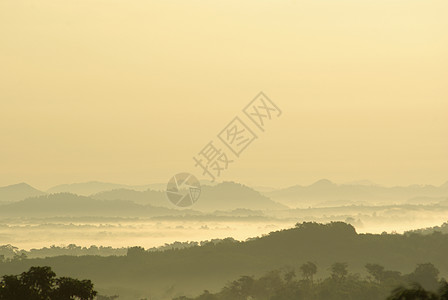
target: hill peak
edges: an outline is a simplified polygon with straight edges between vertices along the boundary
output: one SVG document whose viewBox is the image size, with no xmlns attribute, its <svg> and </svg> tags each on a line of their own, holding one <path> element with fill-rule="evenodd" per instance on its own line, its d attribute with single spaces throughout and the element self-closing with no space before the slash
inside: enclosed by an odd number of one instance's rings
<svg viewBox="0 0 448 300">
<path fill-rule="evenodd" d="M 329 187 L 336 186 L 334 185 L 336 184 L 331 181 L 327 179 L 321 179 L 310 185 L 312 187 Z"/>
<path fill-rule="evenodd" d="M 30 197 L 39 196 L 45 194 L 44 192 L 38 190 L 26 183 L 22 182 L 22 183 L 15 184 L 7 186 L 1 187 L 0 188 L 0 202 L 13 202 L 23 200 Z"/>
<path fill-rule="evenodd" d="M 0 187 L 1 189 L 6 190 L 33 190 L 37 191 L 37 189 L 36 189 L 30 185 L 24 182 L 19 183 L 15 184 L 14 184 L 2 187 Z"/>
</svg>

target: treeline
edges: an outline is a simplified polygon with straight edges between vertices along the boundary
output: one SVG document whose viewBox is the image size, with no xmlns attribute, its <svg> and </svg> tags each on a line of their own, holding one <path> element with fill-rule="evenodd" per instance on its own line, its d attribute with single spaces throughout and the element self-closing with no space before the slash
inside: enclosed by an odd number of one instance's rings
<svg viewBox="0 0 448 300">
<path fill-rule="evenodd" d="M 3 262 L 19 261 L 25 259 L 40 258 L 60 256 L 126 256 L 131 250 L 131 252 L 138 248 L 138 251 L 145 251 L 146 253 L 159 251 L 176 250 L 184 249 L 193 247 L 202 246 L 210 243 L 217 244 L 225 240 L 229 240 L 236 241 L 230 237 L 226 239 L 215 239 L 198 242 L 181 242 L 177 241 L 172 243 L 165 243 L 164 245 L 157 247 L 153 247 L 146 250 L 142 247 L 137 246 L 133 247 L 127 247 L 115 248 L 108 246 L 100 246 L 92 245 L 88 247 L 79 246 L 75 244 L 71 244 L 64 246 L 57 246 L 53 245 L 49 247 L 45 247 L 37 249 L 24 250 L 9 244 L 5 245 L 0 245 L 0 263 Z"/>
<path fill-rule="evenodd" d="M 38 258 L 58 256 L 66 255 L 73 256 L 91 255 L 100 256 L 118 256 L 127 254 L 127 248 L 116 248 L 104 246 L 97 246 L 93 245 L 89 247 L 84 247 L 78 246 L 74 244 L 70 244 L 66 246 L 53 246 L 36 249 L 24 250 L 8 244 L 9 245 L 0 245 L 0 262 L 14 261 L 21 260 L 28 258 Z"/>
<path fill-rule="evenodd" d="M 445 279 L 439 279 L 439 270 L 430 263 L 419 264 L 411 274 L 402 274 L 398 271 L 387 270 L 379 264 L 366 264 L 365 268 L 368 275 L 364 276 L 349 273 L 347 263 L 335 263 L 330 266 L 330 276 L 320 279 L 313 279 L 318 272 L 318 266 L 312 262 L 308 262 L 300 266 L 299 277 L 294 270 L 278 270 L 272 271 L 258 278 L 251 276 L 242 276 L 238 279 L 227 284 L 218 293 L 211 293 L 206 289 L 201 295 L 192 298 L 184 296 L 174 298 L 174 300 L 290 300 L 343 300 L 352 299 L 375 300 L 448 300 L 448 284 Z"/>
<path fill-rule="evenodd" d="M 296 266 L 297 281 L 303 280 L 299 267 L 310 260 L 319 268 L 313 279 L 314 284 L 331 277 L 331 267 L 334 262 L 348 262 L 349 279 L 359 275 L 359 282 L 346 281 L 353 285 L 369 283 L 366 263 L 374 263 L 384 267 L 384 277 L 395 270 L 400 272 L 400 280 L 413 272 L 416 265 L 428 262 L 440 269 L 440 277 L 448 277 L 448 234 L 436 233 L 426 235 L 415 233 L 405 234 L 358 234 L 353 226 L 340 222 L 322 224 L 305 222 L 296 224 L 294 228 L 273 232 L 265 236 L 253 238 L 243 242 L 229 238 L 215 242 L 193 243 L 160 251 L 149 250 L 139 247 L 126 248 L 126 255 L 116 256 L 94 256 L 90 255 L 70 256 L 56 256 L 44 258 L 31 258 L 1 263 L 1 274 L 15 274 L 25 271 L 31 266 L 50 266 L 60 274 L 77 278 L 84 277 L 92 279 L 101 295 L 120 295 L 120 299 L 131 300 L 146 298 L 153 300 L 161 300 L 170 299 L 184 295 L 189 296 L 199 295 L 205 289 L 215 292 L 220 290 L 226 283 L 244 274 L 261 277 L 269 271 L 281 269 L 285 266 Z M 381 295 L 387 297 L 387 288 Z M 351 298 L 356 300 L 365 298 Z"/>
<path fill-rule="evenodd" d="M 442 226 L 437 226 L 420 229 L 409 231 L 404 234 L 407 234 L 412 233 L 431 234 L 435 232 L 443 233 L 444 234 L 448 234 L 448 222 L 446 222 L 441 225 Z"/>
</svg>

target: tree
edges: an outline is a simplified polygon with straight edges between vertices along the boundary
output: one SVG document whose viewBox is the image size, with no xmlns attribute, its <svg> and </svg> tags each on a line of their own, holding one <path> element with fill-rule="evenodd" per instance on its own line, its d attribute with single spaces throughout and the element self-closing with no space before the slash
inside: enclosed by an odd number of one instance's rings
<svg viewBox="0 0 448 300">
<path fill-rule="evenodd" d="M 284 279 L 287 283 L 289 283 L 293 282 L 293 281 L 296 276 L 296 275 L 294 271 L 290 271 L 286 273 L 285 272 Z"/>
<path fill-rule="evenodd" d="M 62 278 L 56 279 L 56 283 L 57 287 L 53 292 L 53 298 L 59 300 L 70 300 L 76 297 L 80 300 L 88 300 L 93 299 L 96 293 L 93 289 L 93 283 L 89 280 L 79 280 L 67 277 L 60 277 Z"/>
<path fill-rule="evenodd" d="M 135 246 L 133 247 L 128 248 L 127 252 L 127 256 L 129 257 L 136 258 L 141 258 L 141 257 L 146 255 L 147 253 L 143 247 Z"/>
<path fill-rule="evenodd" d="M 12 261 L 21 261 L 27 259 L 27 255 L 24 253 L 18 253 L 14 254 L 14 255 L 12 259 Z"/>
<path fill-rule="evenodd" d="M 0 283 L 0 300 L 8 300 L 12 299 L 23 300 L 28 299 L 29 293 L 29 289 L 25 286 L 23 284 L 19 278 L 15 275 L 5 275 Z"/>
<path fill-rule="evenodd" d="M 301 272 L 304 279 L 313 282 L 313 277 L 317 272 L 317 265 L 312 262 L 307 262 L 300 267 Z"/>
<path fill-rule="evenodd" d="M 348 274 L 348 269 L 347 271 L 348 265 L 347 263 L 334 263 L 331 267 L 331 277 L 334 279 L 339 280 L 343 280 Z"/>
<path fill-rule="evenodd" d="M 56 275 L 51 269 L 50 267 L 31 267 L 28 272 L 22 272 L 20 279 L 23 285 L 31 290 L 31 293 L 36 295 L 43 299 L 47 299 L 51 295 L 52 289 Z"/>
<path fill-rule="evenodd" d="M 212 300 L 216 299 L 214 295 L 209 292 L 208 290 L 204 290 L 204 291 L 198 298 L 198 300 Z"/>
<path fill-rule="evenodd" d="M 440 299 L 441 300 L 448 300 L 448 284 L 446 280 L 444 279 L 441 280 L 441 285 L 439 289 Z"/>
<path fill-rule="evenodd" d="M 424 290 L 419 284 L 413 284 L 412 287 L 408 288 L 400 287 L 394 290 L 391 295 L 386 299 L 388 300 L 439 300 L 439 296 L 434 293 L 429 291 Z"/>
<path fill-rule="evenodd" d="M 435 292 L 425 290 L 421 285 L 417 283 L 413 283 L 411 287 L 409 288 L 400 287 L 394 290 L 391 295 L 386 300 L 448 300 L 448 284 L 443 278 L 440 283 L 440 288 L 439 286 L 438 294 L 434 293 Z"/>
<path fill-rule="evenodd" d="M 232 282 L 227 286 L 223 289 L 224 293 L 225 294 L 227 298 L 237 300 L 246 300 L 251 294 L 253 289 L 254 281 L 253 277 L 247 276 L 242 276 L 237 280 Z"/>
<path fill-rule="evenodd" d="M 93 300 L 97 292 L 93 290 L 93 285 L 90 280 L 79 280 L 67 277 L 56 278 L 56 274 L 52 271 L 50 267 L 32 267 L 27 271 L 18 276 L 14 275 L 5 275 L 0 282 L 0 300 L 71 300 L 75 298 L 81 300 Z"/>
<path fill-rule="evenodd" d="M 368 273 L 379 283 L 380 283 L 383 281 L 384 273 L 384 267 L 378 264 L 371 264 L 369 263 L 365 265 L 365 267 Z"/>
<path fill-rule="evenodd" d="M 426 263 L 422 264 L 418 264 L 414 272 L 409 275 L 409 281 L 418 283 L 424 288 L 432 291 L 436 291 L 439 286 L 439 279 L 438 281 L 439 270 L 431 263 Z"/>
</svg>

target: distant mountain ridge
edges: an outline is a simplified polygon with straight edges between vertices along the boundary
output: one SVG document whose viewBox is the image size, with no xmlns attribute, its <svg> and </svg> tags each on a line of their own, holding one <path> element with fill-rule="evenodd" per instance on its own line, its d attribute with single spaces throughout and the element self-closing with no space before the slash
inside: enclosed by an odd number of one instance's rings
<svg viewBox="0 0 448 300">
<path fill-rule="evenodd" d="M 144 191 L 150 190 L 159 191 L 165 191 L 167 183 L 154 183 L 143 185 L 130 185 L 96 181 L 90 181 L 88 182 L 83 182 L 67 184 L 62 184 L 52 187 L 46 191 L 49 193 L 70 193 L 84 196 L 88 196 L 104 192 L 107 192 L 115 190 L 121 190 Z M 215 185 L 208 181 L 201 181 L 201 184 L 210 185 Z"/>
<path fill-rule="evenodd" d="M 197 210 L 207 212 L 212 212 L 216 210 L 224 210 L 247 209 L 258 210 L 287 209 L 288 207 L 272 200 L 268 197 L 253 189 L 244 185 L 232 182 L 224 182 L 212 186 L 206 185 L 202 187 L 200 199 L 190 208 Z M 141 192 L 124 189 L 120 189 L 99 193 L 91 196 L 92 198 L 102 200 L 127 200 L 142 204 L 148 204 L 165 207 L 174 207 L 167 198 L 165 192 L 161 191 L 154 191 L 150 190 Z"/>
<path fill-rule="evenodd" d="M 274 201 L 261 193 L 247 186 L 233 182 L 224 182 L 212 187 L 210 186 L 203 186 L 200 199 L 195 205 L 195 209 L 203 211 L 210 211 L 221 210 L 238 209 L 242 208 L 254 210 L 274 210 L 287 209 L 287 206 Z"/>
<path fill-rule="evenodd" d="M 173 215 L 184 215 L 193 212 L 190 210 L 179 210 L 138 204 L 130 201 L 120 200 L 108 200 L 108 201 L 93 199 L 89 197 L 66 193 L 57 193 L 55 194 L 45 195 L 32 198 L 28 198 L 24 200 L 12 203 L 6 204 L 0 206 L 0 216 L 15 217 L 52 217 L 95 216 L 132 217 L 172 216 Z"/>
<path fill-rule="evenodd" d="M 20 201 L 25 199 L 29 197 L 33 197 L 37 196 L 44 195 L 45 193 L 25 183 L 21 183 L 17 184 L 7 186 L 0 187 L 0 203 L 4 203 Z"/>
<path fill-rule="evenodd" d="M 55 186 L 47 190 L 47 193 L 71 193 L 84 196 L 87 196 L 105 191 L 108 191 L 118 189 L 128 189 L 142 191 L 149 189 L 151 185 L 144 185 L 134 186 L 122 184 L 111 183 L 95 181 L 88 182 L 77 183 L 67 184 L 63 184 Z"/>
<path fill-rule="evenodd" d="M 170 204 L 166 197 L 165 192 L 159 191 L 150 190 L 142 191 L 131 190 L 129 189 L 121 188 L 108 191 L 104 191 L 96 194 L 92 194 L 90 197 L 94 199 L 101 200 L 125 200 L 134 202 L 140 204 L 148 204 L 161 207 L 172 207 L 171 202 Z"/>
<path fill-rule="evenodd" d="M 326 178 L 307 186 L 298 185 L 276 190 L 266 189 L 262 192 L 242 184 L 231 182 L 224 182 L 211 185 L 207 182 L 203 182 L 201 196 L 198 202 L 194 204 L 193 208 L 206 212 L 218 210 L 228 211 L 238 209 L 265 210 L 279 210 L 298 207 L 322 207 L 355 204 L 371 205 L 378 204 L 382 205 L 403 203 L 414 204 L 424 204 L 437 203 L 448 198 L 448 181 L 440 186 L 426 185 L 418 185 L 387 187 L 377 185 L 366 180 L 343 184 L 336 184 Z M 92 182 L 59 185 L 49 189 L 47 193 L 69 193 L 84 196 L 88 196 L 92 199 L 101 200 L 118 200 L 131 201 L 138 204 L 169 208 L 177 208 L 166 199 L 165 184 L 152 184 L 137 186 L 92 181 Z M 0 187 L 0 204 L 20 201 L 30 197 L 46 195 L 43 191 L 36 189 L 25 183 Z"/>
<path fill-rule="evenodd" d="M 109 191 L 102 192 L 89 196 L 78 195 L 71 193 L 55 193 L 47 195 L 42 192 L 37 193 L 37 197 L 29 197 L 0 206 L 0 216 L 37 215 L 41 216 L 82 215 L 88 216 L 97 215 L 110 215 L 119 216 L 123 214 L 127 216 L 148 216 L 162 213 L 169 215 L 179 215 L 186 211 L 172 204 L 168 199 L 164 191 L 156 191 L 152 190 L 140 191 L 125 189 L 117 189 Z M 224 211 L 233 211 L 241 209 L 258 210 L 278 210 L 287 209 L 286 206 L 273 201 L 252 188 L 232 182 L 226 182 L 211 186 L 202 186 L 201 197 L 190 209 L 202 212 L 210 213 L 217 210 Z"/>
<path fill-rule="evenodd" d="M 308 186 L 297 185 L 286 188 L 264 193 L 265 195 L 278 202 L 295 207 L 301 207 L 321 205 L 331 205 L 331 203 L 355 202 L 364 203 L 406 203 L 412 199 L 434 198 L 439 198 L 448 197 L 448 182 L 438 187 L 431 185 L 417 185 L 389 187 L 367 184 L 336 184 L 327 179 L 322 179 Z"/>
</svg>

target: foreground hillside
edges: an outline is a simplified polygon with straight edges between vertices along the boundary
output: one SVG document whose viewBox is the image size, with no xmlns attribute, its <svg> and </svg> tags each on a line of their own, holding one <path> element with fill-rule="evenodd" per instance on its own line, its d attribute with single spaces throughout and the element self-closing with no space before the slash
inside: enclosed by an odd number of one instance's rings
<svg viewBox="0 0 448 300">
<path fill-rule="evenodd" d="M 325 278 L 313 279 L 320 269 L 312 262 L 308 262 L 300 266 L 300 274 L 293 270 L 273 270 L 258 278 L 251 276 L 242 276 L 236 280 L 228 283 L 217 293 L 212 293 L 206 289 L 200 296 L 192 297 L 181 296 L 173 300 L 244 300 L 248 299 L 255 300 L 344 300 L 351 299 L 374 300 L 448 300 L 448 284 L 445 279 L 439 277 L 439 270 L 431 263 L 418 264 L 413 272 L 408 274 L 403 274 L 397 271 L 389 270 L 378 264 L 366 264 L 365 268 L 368 273 L 367 277 L 349 273 L 347 263 L 335 262 L 330 268 L 331 274 Z"/>
<path fill-rule="evenodd" d="M 119 294 L 121 299 L 138 299 L 151 296 L 151 300 L 160 299 L 168 299 L 182 295 L 197 295 L 205 289 L 216 291 L 228 282 L 242 275 L 261 275 L 271 270 L 285 268 L 296 268 L 308 261 L 314 262 L 321 271 L 317 276 L 327 276 L 331 265 L 336 262 L 344 262 L 348 264 L 350 273 L 365 273 L 364 267 L 366 263 L 374 263 L 382 265 L 387 269 L 408 273 L 412 272 L 418 263 L 432 263 L 446 277 L 448 273 L 448 261 L 446 257 L 448 250 L 448 235 L 437 233 L 428 235 L 412 234 L 405 235 L 391 234 L 374 235 L 370 234 L 357 234 L 353 226 L 338 222 L 325 225 L 313 223 L 298 224 L 295 228 L 271 233 L 266 236 L 242 242 L 227 239 L 217 244 L 210 243 L 185 249 L 156 252 L 148 252 L 141 248 L 130 248 L 127 256 L 109 257 L 87 256 L 76 257 L 64 256 L 41 259 L 28 259 L 6 262 L 1 265 L 2 274 L 15 274 L 25 271 L 31 266 L 41 265 L 50 266 L 60 275 L 78 278 L 88 278 L 95 282 L 98 291 L 103 294 Z"/>
</svg>

